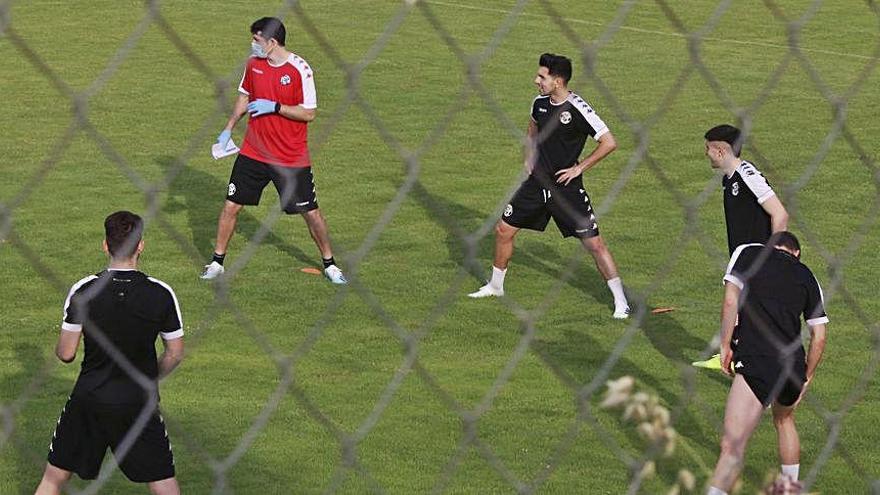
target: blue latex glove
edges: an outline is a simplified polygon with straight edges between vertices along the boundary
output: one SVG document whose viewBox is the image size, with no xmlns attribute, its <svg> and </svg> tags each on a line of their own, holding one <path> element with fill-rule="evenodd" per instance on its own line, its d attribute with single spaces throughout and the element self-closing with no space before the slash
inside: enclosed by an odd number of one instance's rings
<svg viewBox="0 0 880 495">
<path fill-rule="evenodd" d="M 221 146 L 224 150 L 225 148 L 226 150 L 227 144 L 231 138 L 231 131 L 229 130 L 223 130 L 220 134 L 217 139 L 217 141 Z"/>
<path fill-rule="evenodd" d="M 256 117 L 267 114 L 271 114 L 275 113 L 276 102 L 266 99 L 258 99 L 247 104 L 247 111 L 250 113 L 251 117 Z"/>
</svg>

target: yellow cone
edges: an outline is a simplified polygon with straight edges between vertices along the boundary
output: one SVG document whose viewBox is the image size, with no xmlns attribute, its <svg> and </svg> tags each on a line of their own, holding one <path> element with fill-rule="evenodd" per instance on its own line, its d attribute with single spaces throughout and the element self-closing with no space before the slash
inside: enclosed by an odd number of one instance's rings
<svg viewBox="0 0 880 495">
<path fill-rule="evenodd" d="M 702 361 L 698 361 L 692 362 L 692 366 L 709 369 L 720 370 L 721 368 L 721 363 L 720 354 L 716 354 L 706 360 Z"/>
</svg>

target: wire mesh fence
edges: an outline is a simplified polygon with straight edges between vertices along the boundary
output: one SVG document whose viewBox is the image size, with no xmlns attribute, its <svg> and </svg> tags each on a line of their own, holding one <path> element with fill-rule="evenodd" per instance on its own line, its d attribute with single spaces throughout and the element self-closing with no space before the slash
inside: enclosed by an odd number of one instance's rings
<svg viewBox="0 0 880 495">
<path fill-rule="evenodd" d="M 582 430 L 591 429 L 628 472 L 628 493 L 639 493 L 651 469 L 664 458 L 664 446 L 649 442 L 637 456 L 620 444 L 615 427 L 597 418 L 597 408 L 618 364 L 641 333 L 650 314 L 648 300 L 660 293 L 670 274 L 682 261 L 683 251 L 671 250 L 638 290 L 630 289 L 635 311 L 611 349 L 585 381 L 570 374 L 547 348 L 536 345 L 540 322 L 583 261 L 581 252 L 560 260 L 561 274 L 546 292 L 526 298 L 503 297 L 499 305 L 517 319 L 521 335 L 491 385 L 473 405 L 447 390 L 422 360 L 423 344 L 467 286 L 486 276 L 485 241 L 525 173 L 508 183 L 507 194 L 494 198 L 494 210 L 485 212 L 479 225 L 466 226 L 431 194 L 433 187 L 425 184 L 425 158 L 457 123 L 468 101 L 478 101 L 506 132 L 513 146 L 526 142 L 523 123 L 509 115 L 500 95 L 487 85 L 486 65 L 518 23 L 527 18 L 556 28 L 579 52 L 571 53 L 580 83 L 589 85 L 603 104 L 598 110 L 632 145 L 615 179 L 594 209 L 600 219 L 613 210 L 636 173 L 647 173 L 672 197 L 684 226 L 679 235 L 679 244 L 695 243 L 707 258 L 724 267 L 728 257 L 698 220 L 702 208 L 715 202 L 719 177 L 707 174 L 695 195 L 669 175 L 669 162 L 652 148 L 654 133 L 690 81 L 700 80 L 744 132 L 747 152 L 774 182 L 810 252 L 828 268 L 821 276 L 833 313 L 845 307 L 873 343 L 869 360 L 858 364 L 853 384 L 843 399 L 831 405 L 807 395 L 806 406 L 824 421 L 824 442 L 802 479 L 806 491 L 813 487 L 832 455 L 843 457 L 861 483 L 879 491 L 877 473 L 839 439 L 846 422 L 859 406 L 871 405 L 870 389 L 880 362 L 880 330 L 862 292 L 848 288 L 845 274 L 860 250 L 875 237 L 880 200 L 876 147 L 856 137 L 847 107 L 870 87 L 880 56 L 880 12 L 875 2 L 849 2 L 874 24 L 865 55 L 803 45 L 801 35 L 828 2 L 817 0 L 794 16 L 792 6 L 766 0 L 759 5 L 763 13 L 787 33 L 781 57 L 754 98 L 744 102 L 731 93 L 730 79 L 718 76 L 706 61 L 705 44 L 721 40 L 712 36 L 734 7 L 732 1 L 717 1 L 699 25 L 687 24 L 678 5 L 655 0 L 660 28 L 634 27 L 628 22 L 640 2 L 618 1 L 609 23 L 572 16 L 570 6 L 546 0 L 517 0 L 502 5 L 411 0 L 396 3 L 382 30 L 359 58 L 350 61 L 314 14 L 322 5 L 296 1 L 279 2 L 274 13 L 320 49 L 308 58 L 318 67 L 337 69 L 346 83 L 333 110 L 322 114 L 323 125 L 309 140 L 313 157 L 332 153 L 334 132 L 354 111 L 361 114 L 404 168 L 393 196 L 344 259 L 350 285 L 336 294 L 295 349 L 279 349 L 231 295 L 242 272 L 284 216 L 280 210 L 271 210 L 213 288 L 216 300 L 277 368 L 278 382 L 233 449 L 221 456 L 207 449 L 173 417 L 167 417 L 171 438 L 211 468 L 212 478 L 201 481 L 205 492 L 231 492 L 230 472 L 250 450 L 286 398 L 291 398 L 338 443 L 339 460 L 321 491 L 328 493 L 344 492 L 347 476 L 357 472 L 371 493 L 393 493 L 360 458 L 359 449 L 389 409 L 408 376 L 415 376 L 462 425 L 455 449 L 432 486 L 431 493 L 447 493 L 466 457 L 475 453 L 516 493 L 540 493 L 569 455 Z M 218 73 L 167 17 L 166 2 L 154 0 L 128 6 L 141 16 L 102 70 L 83 89 L 72 87 L 19 29 L 14 10 L 30 8 L 24 1 L 0 1 L 0 41 L 16 59 L 37 71 L 71 110 L 64 132 L 51 138 L 53 145 L 42 161 L 30 167 L 0 204 L 0 240 L 24 260 L 57 294 L 66 294 L 70 282 L 42 258 L 41 249 L 19 235 L 15 217 L 34 200 L 33 194 L 64 158 L 76 137 L 83 135 L 144 195 L 146 224 L 166 234 L 196 267 L 206 258 L 163 211 L 164 195 L 191 161 L 202 155 L 219 119 L 228 115 L 246 57 L 231 74 Z M 215 92 L 212 112 L 158 180 L 150 180 L 93 120 L 94 99 L 114 78 L 149 30 L 157 30 Z M 399 363 L 366 415 L 352 428 L 343 428 L 316 403 L 297 378 L 298 366 L 327 332 L 328 326 L 349 298 L 356 298 L 378 317 L 402 349 Z M 418 326 L 398 321 L 360 271 L 397 215 L 412 198 L 419 198 L 443 230 L 461 246 L 460 268 Z M 440 117 L 416 146 L 407 145 L 364 93 L 363 78 L 409 19 L 420 17 L 459 64 L 447 69 L 463 76 L 456 100 L 446 107 L 430 109 Z M 536 357 L 568 390 L 577 412 L 539 470 L 527 478 L 512 468 L 481 433 L 480 424 L 518 367 L 529 356 Z M 800 70 L 832 116 L 803 172 L 785 183 L 776 171 L 785 166 L 770 158 L 753 134 L 756 116 L 769 102 L 788 71 Z M 597 69 L 599 58 L 618 35 L 643 31 L 686 44 L 679 57 L 687 59 L 654 110 L 635 116 Z M 829 248 L 805 211 L 812 207 L 802 198 L 835 147 L 847 146 L 874 187 L 868 208 L 843 247 Z M 35 474 L 43 467 L 45 452 L 23 440 L 20 414 L 25 404 L 34 399 L 53 371 L 48 360 L 27 378 L 27 385 L 0 405 L 3 421 L 0 448 L 31 463 Z M 461 41 L 442 13 L 446 8 L 491 15 L 500 18 L 479 50 Z M 668 407 L 666 424 L 672 426 L 687 407 L 718 414 L 698 401 L 696 371 L 682 371 L 682 393 Z M 812 57 L 844 57 L 857 66 L 852 80 L 843 88 L 828 83 Z M 679 443 L 692 471 L 705 478 L 712 468 L 684 443 Z M 78 493 L 99 493 L 117 468 L 112 464 Z M 723 40 L 762 50 L 773 44 L 755 39 Z M 188 346 L 197 354 L 203 334 L 187 334 Z M 673 489 L 691 489 L 693 483 L 682 473 Z M 213 312 L 200 327 L 217 326 L 220 312 Z M 711 355 L 718 343 L 707 339 L 701 358 Z M 356 23 L 358 5 L 346 14 Z M 575 486 L 569 493 L 591 491 Z M 119 364 L 133 374 L 130 363 Z"/>
</svg>

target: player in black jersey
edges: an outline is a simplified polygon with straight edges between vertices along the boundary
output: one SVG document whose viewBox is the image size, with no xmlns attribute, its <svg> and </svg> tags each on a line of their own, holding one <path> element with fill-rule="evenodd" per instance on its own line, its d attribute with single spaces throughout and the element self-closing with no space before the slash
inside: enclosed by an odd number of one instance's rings
<svg viewBox="0 0 880 495">
<path fill-rule="evenodd" d="M 729 252 L 733 253 L 737 246 L 748 243 L 766 243 L 772 233 L 787 230 L 788 213 L 767 181 L 752 163 L 741 159 L 742 139 L 740 130 L 727 124 L 714 127 L 705 133 L 705 152 L 713 168 L 721 170 L 724 174 L 722 183 Z"/>
<path fill-rule="evenodd" d="M 726 284 L 721 323 L 721 364 L 723 373 L 734 376 L 726 406 L 720 456 L 714 474 L 709 495 L 719 495 L 729 491 L 741 471 L 746 444 L 761 419 L 764 409 L 771 406 L 777 434 L 782 473 L 797 481 L 799 468 L 800 444 L 794 420 L 794 410 L 813 379 L 824 350 L 827 318 L 821 289 L 810 269 L 800 262 L 800 246 L 796 237 L 788 232 L 780 232 L 773 235 L 766 246 L 759 244 L 743 244 L 734 251 L 724 277 Z M 801 339 L 801 316 L 811 331 L 809 351 L 805 353 Z"/>
<path fill-rule="evenodd" d="M 535 79 L 540 95 L 534 99 L 528 130 L 529 145 L 526 151 L 525 166 L 529 174 L 507 206 L 495 229 L 495 252 L 491 280 L 468 297 L 477 298 L 504 295 L 503 283 L 509 261 L 512 256 L 515 236 L 521 228 L 543 231 L 552 217 L 564 237 L 577 237 L 594 259 L 614 298 L 614 318 L 622 319 L 628 317 L 630 310 L 613 257 L 602 239 L 589 197 L 584 188 L 582 174 L 616 149 L 616 141 L 606 125 L 585 100 L 567 88 L 572 72 L 571 62 L 567 57 L 546 53 L 539 58 L 539 69 Z M 599 145 L 582 161 L 580 157 L 588 137 L 592 137 Z"/>
<path fill-rule="evenodd" d="M 74 361 L 80 340 L 84 338 L 84 356 L 79 376 L 53 432 L 44 475 L 36 491 L 38 495 L 59 494 L 74 472 L 84 479 L 96 479 L 108 446 L 112 450 L 121 471 L 132 481 L 148 483 L 152 493 L 167 495 L 179 494 L 170 442 L 159 409 L 158 380 L 172 371 L 182 360 L 184 347 L 182 321 L 176 296 L 168 285 L 137 270 L 138 258 L 144 247 L 142 238 L 143 220 L 132 212 L 120 211 L 108 216 L 104 223 L 106 235 L 103 248 L 110 258 L 109 268 L 97 274 L 86 277 L 74 284 L 65 300 L 64 315 L 56 350 L 57 357 L 66 363 Z M 160 358 L 156 356 L 155 341 L 161 335 L 165 350 Z"/>
</svg>

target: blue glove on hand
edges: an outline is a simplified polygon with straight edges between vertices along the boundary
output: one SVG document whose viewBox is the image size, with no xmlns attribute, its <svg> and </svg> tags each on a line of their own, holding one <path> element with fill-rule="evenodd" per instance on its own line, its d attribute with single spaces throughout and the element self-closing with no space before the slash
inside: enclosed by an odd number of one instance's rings
<svg viewBox="0 0 880 495">
<path fill-rule="evenodd" d="M 221 148 L 226 149 L 228 143 L 231 138 L 231 130 L 223 130 L 218 137 L 217 141 L 221 146 Z"/>
<path fill-rule="evenodd" d="M 266 99 L 258 99 L 247 104 L 247 111 L 250 113 L 251 117 L 256 117 L 267 114 L 272 114 L 276 112 L 276 102 Z"/>
</svg>

